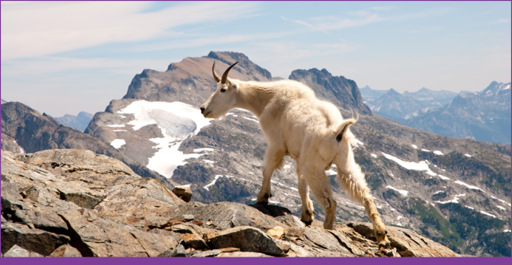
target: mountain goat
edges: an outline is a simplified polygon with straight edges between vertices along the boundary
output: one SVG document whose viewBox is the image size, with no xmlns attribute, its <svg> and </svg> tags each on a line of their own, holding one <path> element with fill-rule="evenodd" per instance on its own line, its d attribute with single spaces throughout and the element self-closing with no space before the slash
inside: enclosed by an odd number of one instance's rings
<svg viewBox="0 0 512 265">
<path fill-rule="evenodd" d="M 333 198 L 329 180 L 324 172 L 334 163 L 337 167 L 338 178 L 340 182 L 353 198 L 362 204 L 373 224 L 376 238 L 379 246 L 388 246 L 389 242 L 384 225 L 374 203 L 361 169 L 354 159 L 351 143 L 355 138 L 348 127 L 355 123 L 356 119 L 344 119 L 336 106 L 331 103 L 317 99 L 313 90 L 300 82 L 289 80 L 284 80 L 269 82 L 243 81 L 228 78 L 228 73 L 238 62 L 231 64 L 220 78 L 215 72 L 215 61 L 212 68 L 213 77 L 217 83 L 217 89 L 200 108 L 202 114 L 207 118 L 218 118 L 224 115 L 232 108 L 241 108 L 250 111 L 259 118 L 259 122 L 268 142 L 264 160 L 262 188 L 257 198 L 257 203 L 267 204 L 271 194 L 270 181 L 274 170 L 281 167 L 283 163 L 284 156 L 289 156 L 297 162 L 298 188 L 302 203 L 302 209 L 301 220 L 308 225 L 313 221 L 314 213 L 313 204 L 309 197 L 310 189 L 325 211 L 324 229 L 333 229 L 337 203 Z"/>
</svg>

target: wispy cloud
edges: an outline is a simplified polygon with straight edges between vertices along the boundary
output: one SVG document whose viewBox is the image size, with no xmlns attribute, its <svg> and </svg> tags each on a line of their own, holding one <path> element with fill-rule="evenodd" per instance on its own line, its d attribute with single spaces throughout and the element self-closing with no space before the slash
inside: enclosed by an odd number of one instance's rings
<svg viewBox="0 0 512 265">
<path fill-rule="evenodd" d="M 407 20 L 444 15 L 450 9 L 444 8 L 433 8 L 420 11 L 405 13 L 399 12 L 395 8 L 387 6 L 376 6 L 358 10 L 350 11 L 334 16 L 326 16 L 295 19 L 283 16 L 282 19 L 288 21 L 301 25 L 313 30 L 326 33 L 330 33 L 331 31 L 364 26 L 371 24 L 388 21 Z"/>
<path fill-rule="evenodd" d="M 180 26 L 224 20 L 230 20 L 244 17 L 256 12 L 258 3 L 254 2 L 206 2 L 181 4 L 155 11 L 147 11 L 153 3 L 147 2 L 85 2 L 55 3 L 49 2 L 43 3 L 29 2 L 18 4 L 6 4 L 2 3 L 2 59 L 24 58 L 42 56 L 115 42 L 130 42 L 146 40 L 160 36 L 170 29 Z"/>
</svg>

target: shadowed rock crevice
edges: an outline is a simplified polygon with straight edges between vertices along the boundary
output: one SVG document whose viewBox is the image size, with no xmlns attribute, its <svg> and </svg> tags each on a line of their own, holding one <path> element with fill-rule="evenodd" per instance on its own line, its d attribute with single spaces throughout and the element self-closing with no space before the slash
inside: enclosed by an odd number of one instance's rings
<svg viewBox="0 0 512 265">
<path fill-rule="evenodd" d="M 73 228 L 69 222 L 64 216 L 60 215 L 59 215 L 66 224 L 68 228 L 68 235 L 69 235 L 71 240 L 70 240 L 69 244 L 73 247 L 77 249 L 80 253 L 82 257 L 93 257 L 95 256 L 93 252 L 86 243 L 83 242 L 80 236 Z"/>
</svg>

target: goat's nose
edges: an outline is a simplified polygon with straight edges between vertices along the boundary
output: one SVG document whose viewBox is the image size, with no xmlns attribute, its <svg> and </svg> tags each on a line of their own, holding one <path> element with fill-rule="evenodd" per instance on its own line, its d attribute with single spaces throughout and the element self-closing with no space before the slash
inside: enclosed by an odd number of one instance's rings
<svg viewBox="0 0 512 265">
<path fill-rule="evenodd" d="M 204 114 L 205 109 L 202 105 L 200 108 L 202 114 L 203 112 Z"/>
</svg>

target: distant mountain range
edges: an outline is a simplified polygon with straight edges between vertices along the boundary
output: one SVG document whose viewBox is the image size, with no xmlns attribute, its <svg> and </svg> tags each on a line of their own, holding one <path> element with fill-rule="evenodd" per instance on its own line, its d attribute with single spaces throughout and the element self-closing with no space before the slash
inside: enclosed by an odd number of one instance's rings
<svg viewBox="0 0 512 265">
<path fill-rule="evenodd" d="M 94 115 L 83 111 L 78 113 L 78 115 L 74 115 L 66 114 L 64 116 L 58 117 L 54 117 L 55 120 L 62 124 L 83 132 L 85 130 L 92 119 Z"/>
<path fill-rule="evenodd" d="M 145 70 L 134 77 L 124 98 L 112 100 L 104 112 L 96 113 L 84 133 L 69 129 L 76 133 L 57 137 L 56 125 L 48 126 L 41 122 L 33 123 L 34 115 L 14 116 L 15 110 L 3 114 L 5 102 L 2 106 L 2 149 L 4 149 L 4 136 L 11 141 L 10 150 L 32 152 L 36 149 L 71 148 L 57 142 L 69 143 L 78 136 L 96 139 L 98 145 L 125 155 L 134 164 L 143 165 L 164 178 L 163 182 L 173 185 L 188 185 L 193 191 L 193 200 L 208 203 L 231 201 L 247 204 L 253 204 L 261 186 L 261 173 L 266 143 L 256 117 L 247 111 L 235 109 L 219 120 L 204 119 L 200 114 L 198 108 L 216 88 L 211 72 L 212 62 L 216 61 L 216 69 L 220 73 L 236 60 L 241 62 L 229 73 L 234 79 L 272 81 L 270 72 L 260 67 L 243 54 L 232 52 L 212 52 L 206 56 L 185 58 L 180 62 L 171 64 L 166 71 Z M 359 120 L 352 128 L 358 140 L 355 150 L 356 161 L 361 165 L 384 222 L 390 226 L 404 226 L 441 243 L 460 253 L 481 256 L 510 256 L 511 197 L 510 180 L 510 145 L 449 138 L 405 126 L 373 114 L 364 102 L 356 82 L 342 76 L 332 76 L 327 69 L 293 70 L 289 78 L 301 81 L 312 87 L 317 95 L 336 104 L 346 117 L 358 112 Z M 272 180 L 272 203 L 285 207 L 300 215 L 300 200 L 297 190 L 297 179 L 294 162 L 287 158 L 283 168 L 275 173 Z M 328 170 L 337 205 L 337 221 L 369 221 L 361 206 L 351 201 L 335 180 L 334 171 Z M 323 218 L 322 208 L 315 204 L 317 220 Z M 35 113 L 30 108 L 23 108 L 23 113 Z M 54 142 L 50 147 L 35 142 Z M 32 140 L 29 136 L 32 131 L 37 132 Z M 84 144 L 85 149 L 94 148 Z"/>
<path fill-rule="evenodd" d="M 411 127 L 450 137 L 472 139 L 474 140 L 510 144 L 511 140 L 511 104 L 510 83 L 499 83 L 494 81 L 486 88 L 480 92 L 473 93 L 465 92 L 456 93 L 448 91 L 435 91 L 424 88 L 416 92 L 409 92 L 399 93 L 393 89 L 387 90 L 374 90 L 368 87 L 361 88 L 361 92 L 366 103 L 373 112 L 381 116 L 398 122 Z"/>
</svg>

